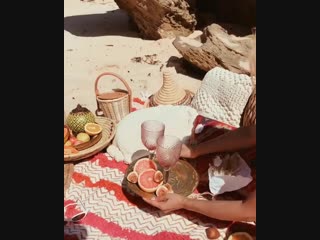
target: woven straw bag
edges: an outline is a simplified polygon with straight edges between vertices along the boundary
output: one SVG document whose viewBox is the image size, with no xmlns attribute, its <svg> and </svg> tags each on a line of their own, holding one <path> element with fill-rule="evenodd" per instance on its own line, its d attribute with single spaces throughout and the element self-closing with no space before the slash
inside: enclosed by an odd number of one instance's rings
<svg viewBox="0 0 320 240">
<path fill-rule="evenodd" d="M 255 87 L 248 101 L 243 113 L 242 124 L 242 126 L 247 126 L 256 125 L 256 87 Z"/>
<path fill-rule="evenodd" d="M 117 74 L 109 72 L 105 72 L 98 76 L 95 82 L 95 90 L 97 106 L 96 115 L 100 116 L 104 116 L 113 120 L 117 123 L 123 118 L 131 112 L 132 106 L 131 100 L 132 98 L 132 92 L 129 86 L 125 80 Z M 98 84 L 100 79 L 105 76 L 112 76 L 121 81 L 127 90 L 116 90 L 112 92 L 108 92 L 100 93 L 98 89 Z M 101 115 L 101 111 L 103 114 Z"/>
</svg>

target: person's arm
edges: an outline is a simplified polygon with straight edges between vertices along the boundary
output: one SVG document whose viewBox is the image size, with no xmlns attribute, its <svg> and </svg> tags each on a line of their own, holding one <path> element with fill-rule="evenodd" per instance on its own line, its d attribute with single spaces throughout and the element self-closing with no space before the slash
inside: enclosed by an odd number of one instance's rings
<svg viewBox="0 0 320 240">
<path fill-rule="evenodd" d="M 164 197 L 158 197 L 153 200 L 143 199 L 148 203 L 160 209 L 166 213 L 183 208 L 190 211 L 197 212 L 212 218 L 229 221 L 256 221 L 256 191 L 252 192 L 245 201 L 232 201 L 214 200 L 210 201 L 204 200 L 190 199 L 177 194 L 168 194 Z"/>
<path fill-rule="evenodd" d="M 211 153 L 228 152 L 236 151 L 256 146 L 256 125 L 246 127 L 241 127 L 235 130 L 231 131 L 224 134 L 211 140 L 201 143 L 195 146 L 191 146 L 183 145 L 181 152 L 181 157 L 193 158 L 207 154 Z"/>
<path fill-rule="evenodd" d="M 203 200 L 189 199 L 187 197 L 183 203 L 183 208 L 187 210 L 197 212 L 212 218 L 223 220 L 232 221 L 256 221 L 256 192 L 249 195 L 248 199 L 244 201 L 224 201 L 220 200 L 206 201 Z"/>
</svg>

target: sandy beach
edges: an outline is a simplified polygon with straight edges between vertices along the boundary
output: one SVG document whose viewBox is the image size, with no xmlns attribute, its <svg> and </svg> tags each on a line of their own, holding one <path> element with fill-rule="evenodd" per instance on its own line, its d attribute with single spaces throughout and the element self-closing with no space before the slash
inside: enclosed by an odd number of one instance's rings
<svg viewBox="0 0 320 240">
<path fill-rule="evenodd" d="M 175 67 L 177 73 L 176 78 L 177 82 L 186 89 L 193 91 L 197 90 L 200 84 L 203 75 L 199 74 L 190 74 L 190 71 L 182 63 L 181 56 L 172 44 L 173 39 L 145 40 L 140 37 L 138 31 L 130 21 L 128 16 L 125 11 L 120 10 L 113 0 L 104 0 L 85 2 L 78 0 L 64 0 L 64 105 L 66 113 L 70 112 L 79 103 L 93 111 L 96 109 L 96 105 L 94 89 L 94 83 L 98 75 L 104 72 L 108 71 L 116 73 L 123 77 L 131 87 L 134 97 L 140 97 L 142 91 L 151 94 L 157 91 L 162 86 L 162 76 L 161 71 L 166 67 Z M 99 91 L 111 91 L 115 88 L 124 88 L 120 82 L 110 77 L 106 77 L 100 80 Z"/>
</svg>

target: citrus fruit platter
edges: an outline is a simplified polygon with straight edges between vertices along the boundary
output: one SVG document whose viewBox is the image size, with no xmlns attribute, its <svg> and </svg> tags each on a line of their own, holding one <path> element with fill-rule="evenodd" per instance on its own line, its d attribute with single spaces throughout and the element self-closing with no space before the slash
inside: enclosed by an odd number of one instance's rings
<svg viewBox="0 0 320 240">
<path fill-rule="evenodd" d="M 196 171 L 191 164 L 189 164 L 186 160 L 180 159 L 175 166 L 170 169 L 167 183 L 164 183 L 164 171 L 156 159 L 151 161 L 148 157 L 144 157 L 134 161 L 129 165 L 127 169 L 123 180 L 122 185 L 125 190 L 132 195 L 137 195 L 149 199 L 156 196 L 160 196 L 164 194 L 172 192 L 185 196 L 187 196 L 194 192 L 199 182 L 199 177 Z"/>
<path fill-rule="evenodd" d="M 88 123 L 84 126 L 84 132 L 80 132 L 75 137 L 72 133 L 72 132 L 67 125 L 64 125 L 64 154 L 69 155 L 67 154 L 77 153 L 82 150 L 86 149 L 94 145 L 101 139 L 102 135 L 102 127 L 97 123 L 90 123 L 92 122 Z"/>
<path fill-rule="evenodd" d="M 103 117 L 95 117 L 93 113 L 88 110 L 80 105 L 79 105 L 74 109 L 72 110 L 65 120 L 64 129 L 64 161 L 73 161 L 82 159 L 90 156 L 100 151 L 108 145 L 114 136 L 115 132 L 115 123 L 113 120 Z"/>
</svg>

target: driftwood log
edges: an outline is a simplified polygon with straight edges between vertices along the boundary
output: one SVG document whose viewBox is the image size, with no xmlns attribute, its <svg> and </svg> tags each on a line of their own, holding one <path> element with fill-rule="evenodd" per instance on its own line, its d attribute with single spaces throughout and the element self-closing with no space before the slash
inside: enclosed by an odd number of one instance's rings
<svg viewBox="0 0 320 240">
<path fill-rule="evenodd" d="M 138 27 L 141 34 L 144 38 L 156 40 L 162 38 L 173 38 L 177 36 L 187 36 L 193 32 L 197 23 L 196 20 L 195 15 L 189 12 L 190 6 L 188 1 L 182 0 L 114 0 L 119 7 L 119 8 L 125 10 Z"/>
<path fill-rule="evenodd" d="M 207 71 L 217 66 L 222 67 L 236 73 L 240 73 L 249 74 L 249 66 L 247 57 L 252 45 L 252 36 L 250 28 L 238 27 L 234 25 L 224 25 L 224 27 L 217 24 L 212 24 L 204 29 L 203 33 L 196 38 L 184 37 L 176 37 L 173 44 L 183 57 L 188 62 L 202 70 Z"/>
</svg>

